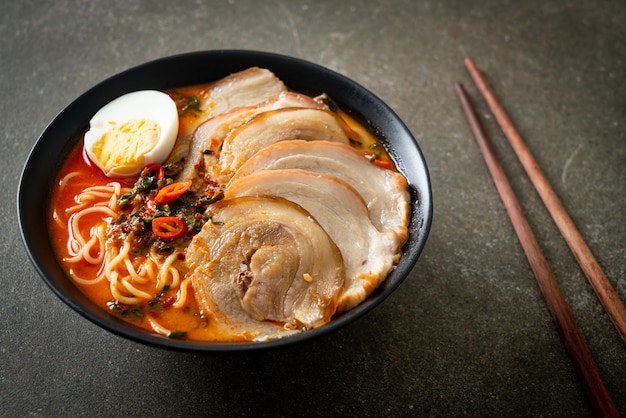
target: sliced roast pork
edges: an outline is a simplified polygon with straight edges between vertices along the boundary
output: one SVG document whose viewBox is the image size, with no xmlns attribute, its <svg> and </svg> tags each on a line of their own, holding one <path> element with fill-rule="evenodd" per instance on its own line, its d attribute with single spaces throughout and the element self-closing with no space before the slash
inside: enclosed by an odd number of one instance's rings
<svg viewBox="0 0 626 418">
<path fill-rule="evenodd" d="M 317 101 L 308 96 L 292 92 L 281 92 L 281 93 L 262 102 L 251 106 L 242 106 L 210 118 L 196 129 L 191 139 L 185 165 L 179 177 L 179 181 L 188 180 L 205 183 L 211 181 L 214 174 L 213 166 L 217 164 L 224 138 L 232 131 L 244 124 L 257 114 L 273 110 L 296 107 L 320 109 L 325 109 L 326 105 L 322 101 Z"/>
<path fill-rule="evenodd" d="M 351 185 L 363 198 L 367 204 L 370 219 L 379 231 L 389 234 L 389 239 L 395 241 L 398 251 L 407 239 L 408 233 L 407 226 L 409 218 L 409 197 L 406 179 L 398 172 L 376 166 L 351 146 L 339 143 L 322 141 L 310 142 L 294 140 L 274 144 L 258 152 L 241 166 L 231 181 L 235 182 L 241 177 L 263 170 L 269 170 L 297 168 L 337 177 Z"/>
<path fill-rule="evenodd" d="M 298 169 L 281 169 L 260 171 L 240 177 L 229 185 L 225 192 L 225 198 L 248 196 L 277 196 L 291 201 L 303 207 L 326 231 L 340 250 L 343 258 L 346 276 L 345 289 L 339 301 L 339 310 L 344 311 L 355 306 L 366 298 L 380 283 L 393 267 L 400 255 L 398 243 L 379 231 L 370 220 L 366 203 L 358 192 L 347 183 L 336 177 Z"/>
<path fill-rule="evenodd" d="M 212 219 L 192 241 L 186 255 L 196 299 L 199 307 L 223 324 L 224 330 L 234 338 L 275 338 L 305 328 L 317 327 L 328 322 L 337 309 L 337 302 L 344 283 L 344 271 L 341 253 L 322 227 L 300 206 L 281 198 L 244 197 L 223 200 L 211 206 L 208 213 Z"/>
<path fill-rule="evenodd" d="M 208 112 L 209 116 L 217 115 L 238 107 L 254 105 L 277 95 L 288 90 L 283 82 L 272 72 L 266 69 L 256 67 L 252 67 L 230 75 L 210 85 L 205 92 L 200 96 L 199 101 L 200 108 Z"/>
<path fill-rule="evenodd" d="M 252 67 L 230 75 L 211 84 L 197 96 L 200 112 L 198 119 L 192 126 L 197 126 L 214 117 L 238 108 L 254 106 L 287 91 L 285 84 L 269 70 L 256 67 Z M 177 151 L 177 157 L 184 156 L 186 160 L 184 179 L 190 179 L 195 173 L 193 167 L 199 162 L 198 153 L 202 149 L 193 149 L 199 147 L 193 140 L 189 141 L 185 138 L 179 141 L 181 145 Z M 188 150 L 182 148 L 186 145 Z"/>
<path fill-rule="evenodd" d="M 270 71 L 252 68 L 210 85 L 200 103 L 212 112 L 191 137 L 184 168 L 178 180 L 193 180 L 195 192 L 207 187 L 224 188 L 224 199 L 209 206 L 206 213 L 210 219 L 193 239 L 186 252 L 190 278 L 198 306 L 217 327 L 232 340 L 271 339 L 323 325 L 336 313 L 348 310 L 362 302 L 386 277 L 393 268 L 407 239 L 410 205 L 407 181 L 399 172 L 376 166 L 350 145 L 350 140 L 361 138 L 359 127 L 347 124 L 338 113 L 331 112 L 322 100 L 290 92 Z"/>
<path fill-rule="evenodd" d="M 244 124 L 234 130 L 224 139 L 219 157 L 219 162 L 216 167 L 220 172 L 213 176 L 227 182 L 240 166 L 257 152 L 272 144 L 286 140 L 299 139 L 310 141 L 329 141 L 349 144 L 349 129 L 340 117 L 334 113 L 326 110 L 303 108 L 285 108 L 259 114 Z"/>
</svg>

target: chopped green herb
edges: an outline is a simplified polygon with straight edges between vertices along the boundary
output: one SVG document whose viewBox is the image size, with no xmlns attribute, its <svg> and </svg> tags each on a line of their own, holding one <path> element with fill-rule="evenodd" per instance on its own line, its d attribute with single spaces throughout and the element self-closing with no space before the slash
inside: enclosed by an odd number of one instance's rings
<svg viewBox="0 0 626 418">
<path fill-rule="evenodd" d="M 178 330 L 174 330 L 169 332 L 168 337 L 171 338 L 177 339 L 182 338 L 186 335 L 186 331 Z"/>
<path fill-rule="evenodd" d="M 143 306 L 136 306 L 126 305 L 117 300 L 111 300 L 106 303 L 107 308 L 112 312 L 117 314 L 123 317 L 127 317 L 131 316 L 138 319 L 142 319 L 144 316 L 144 311 Z"/>
<path fill-rule="evenodd" d="M 376 157 L 380 157 L 382 152 L 382 150 L 380 144 L 376 143 L 374 143 L 369 146 L 369 149 L 374 156 Z"/>
<path fill-rule="evenodd" d="M 189 230 L 200 230 L 204 224 L 204 221 L 201 216 L 195 216 L 200 214 L 198 214 L 190 216 L 189 216 L 185 218 L 185 220 L 187 224 Z"/>
<path fill-rule="evenodd" d="M 336 102 L 326 94 L 323 94 L 321 97 L 322 102 L 327 105 L 327 106 L 331 112 L 337 112 L 339 108 Z"/>
<path fill-rule="evenodd" d="M 208 196 L 204 196 L 199 199 L 198 202 L 201 206 L 205 206 L 216 202 L 224 198 L 224 191 L 220 189 L 217 193 L 210 197 Z"/>
<path fill-rule="evenodd" d="M 178 108 L 179 116 L 181 116 L 190 112 L 196 114 L 201 113 L 200 104 L 196 96 L 187 96 L 186 97 L 182 97 L 176 100 L 177 108 Z"/>
<path fill-rule="evenodd" d="M 169 178 L 173 178 L 177 176 L 182 170 L 184 166 L 184 160 L 175 163 L 173 162 L 166 163 L 162 166 L 164 170 L 164 173 L 165 177 Z"/>
<path fill-rule="evenodd" d="M 121 196 L 118 200 L 118 204 L 122 209 L 126 207 L 134 198 L 138 194 L 151 188 L 157 185 L 157 177 L 155 176 L 147 175 L 139 177 L 139 178 L 134 185 L 131 191 Z"/>
<path fill-rule="evenodd" d="M 223 222 L 221 221 L 216 221 L 211 217 L 210 216 L 210 220 L 213 225 L 223 225 Z"/>
</svg>

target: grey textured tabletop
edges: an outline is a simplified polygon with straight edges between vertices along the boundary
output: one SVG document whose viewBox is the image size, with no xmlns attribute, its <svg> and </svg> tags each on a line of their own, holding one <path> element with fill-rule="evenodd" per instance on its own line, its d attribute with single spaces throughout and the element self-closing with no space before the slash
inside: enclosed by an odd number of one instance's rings
<svg viewBox="0 0 626 418">
<path fill-rule="evenodd" d="M 626 5 L 622 0 L 581 1 L 316 1 L 59 1 L 6 2 L 0 8 L 0 92 L 2 198 L 5 238 L 0 241 L 0 402 L 3 416 L 587 416 L 593 413 L 454 93 L 454 84 L 461 81 L 473 98 L 508 176 L 618 409 L 626 415 L 626 348 L 464 68 L 463 58 L 470 55 L 485 74 L 622 300 L 626 300 Z M 211 49 L 248 49 L 274 52 L 309 60 L 348 76 L 387 102 L 411 129 L 427 160 L 433 188 L 434 220 L 426 247 L 408 279 L 385 301 L 362 319 L 312 342 L 271 351 L 233 355 L 204 355 L 172 352 L 135 343 L 98 328 L 61 302 L 38 276 L 21 241 L 16 212 L 16 196 L 21 169 L 37 137 L 58 112 L 91 86 L 125 69 L 163 56 Z"/>
</svg>

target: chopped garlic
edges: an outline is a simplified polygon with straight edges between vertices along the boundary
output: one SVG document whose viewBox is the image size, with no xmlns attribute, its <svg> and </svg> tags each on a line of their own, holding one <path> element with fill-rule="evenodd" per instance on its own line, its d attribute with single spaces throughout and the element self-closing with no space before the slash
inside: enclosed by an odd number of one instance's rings
<svg viewBox="0 0 626 418">
<path fill-rule="evenodd" d="M 304 273 L 303 276 L 304 280 L 309 283 L 313 281 L 313 279 L 311 275 L 307 273 Z"/>
</svg>

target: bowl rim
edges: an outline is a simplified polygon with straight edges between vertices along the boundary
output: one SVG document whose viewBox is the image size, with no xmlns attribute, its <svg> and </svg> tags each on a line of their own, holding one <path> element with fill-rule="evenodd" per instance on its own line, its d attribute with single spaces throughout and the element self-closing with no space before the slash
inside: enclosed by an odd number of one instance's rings
<svg viewBox="0 0 626 418">
<path fill-rule="evenodd" d="M 63 302 L 89 321 L 119 336 L 150 346 L 188 352 L 244 352 L 285 347 L 328 334 L 364 316 L 386 299 L 407 277 L 415 265 L 424 247 L 431 228 L 433 213 L 431 181 L 427 165 L 419 145 L 406 125 L 390 107 L 371 91 L 345 76 L 313 62 L 277 53 L 239 49 L 220 49 L 190 52 L 162 57 L 127 69 L 102 80 L 72 101 L 51 120 L 38 137 L 28 155 L 20 176 L 17 192 L 17 212 L 21 238 L 30 260 L 45 283 Z M 373 107 L 361 109 L 355 116 L 365 118 L 368 124 L 380 111 L 387 117 L 382 121 L 405 139 L 396 145 L 390 152 L 400 171 L 409 180 L 408 173 L 419 172 L 409 183 L 411 196 L 410 235 L 397 266 L 376 290 L 364 301 L 354 308 L 333 318 L 329 323 L 321 327 L 273 340 L 242 342 L 210 342 L 173 339 L 150 332 L 120 319 L 90 301 L 66 275 L 59 276 L 60 264 L 54 253 L 47 230 L 42 232 L 46 239 L 41 239 L 42 230 L 34 227 L 47 224 L 46 216 L 53 177 L 46 170 L 54 166 L 55 175 L 68 152 L 75 146 L 96 108 L 120 95 L 119 91 L 131 91 L 145 88 L 139 85 L 153 86 L 160 90 L 210 82 L 217 77 L 176 84 L 181 74 L 165 79 L 156 73 L 166 71 L 170 77 L 169 70 L 188 63 L 201 63 L 205 61 L 227 63 L 215 71 L 229 73 L 255 65 L 268 68 L 282 79 L 289 68 L 316 75 L 315 84 L 336 86 L 341 98 L 340 107 L 345 110 L 357 112 L 349 105 L 362 102 Z M 57 157 L 44 161 L 45 167 L 41 167 L 40 161 L 52 150 L 50 142 L 61 134 L 61 151 L 57 146 Z M 376 125 L 386 146 L 390 148 L 390 138 L 385 137 L 386 130 Z M 290 82 L 283 80 L 288 87 L 297 91 L 308 90 L 302 86 L 295 86 Z M 405 161 L 402 157 L 403 152 L 395 150 L 397 145 L 411 156 L 411 161 Z M 41 196 L 37 197 L 32 189 L 45 194 L 45 204 L 41 205 Z M 35 179 L 45 178 L 46 182 L 34 182 Z M 351 99 L 346 102 L 342 95 L 348 95 Z M 50 257 L 56 260 L 56 267 Z"/>
</svg>

